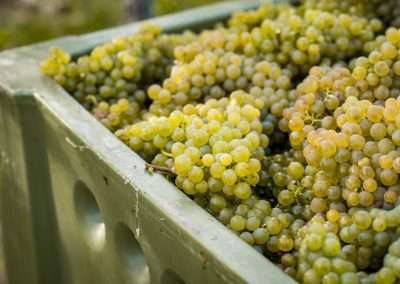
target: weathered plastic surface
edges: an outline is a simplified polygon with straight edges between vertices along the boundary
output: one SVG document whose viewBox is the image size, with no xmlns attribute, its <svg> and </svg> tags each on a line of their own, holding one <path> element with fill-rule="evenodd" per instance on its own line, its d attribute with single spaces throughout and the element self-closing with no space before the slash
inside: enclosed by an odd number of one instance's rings
<svg viewBox="0 0 400 284">
<path fill-rule="evenodd" d="M 131 25 L 78 37 L 69 37 L 0 53 L 0 203 L 7 271 L 10 284 L 77 283 L 219 283 L 292 283 L 293 281 L 264 257 L 242 241 L 160 175 L 147 173 L 142 159 L 117 139 L 59 86 L 50 79 L 40 74 L 38 67 L 39 62 L 47 56 L 49 47 L 59 46 L 77 55 L 86 52 L 94 46 L 118 36 L 134 33 L 139 24 Z M 210 6 L 152 20 L 169 32 L 206 25 L 225 18 L 233 11 L 255 7 L 258 1 L 239 1 Z"/>
</svg>

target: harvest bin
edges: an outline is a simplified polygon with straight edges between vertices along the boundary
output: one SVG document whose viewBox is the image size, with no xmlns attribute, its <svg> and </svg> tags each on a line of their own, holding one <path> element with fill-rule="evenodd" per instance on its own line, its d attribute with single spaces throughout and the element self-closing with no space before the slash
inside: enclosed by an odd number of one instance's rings
<svg viewBox="0 0 400 284">
<path fill-rule="evenodd" d="M 79 283 L 256 283 L 292 283 L 293 281 L 268 260 L 241 240 L 159 174 L 151 174 L 145 171 L 145 162 L 105 128 L 56 83 L 39 72 L 39 63 L 48 55 L 49 47 L 58 46 L 75 55 L 86 53 L 95 46 L 118 36 L 134 33 L 138 28 L 139 23 L 77 37 L 68 37 L 0 53 L 0 154 L 1 215 L 7 271 L 10 284 Z M 225 19 L 234 11 L 256 7 L 259 2 L 246 0 L 209 6 L 151 20 L 168 32 L 192 28 L 200 28 Z"/>
</svg>

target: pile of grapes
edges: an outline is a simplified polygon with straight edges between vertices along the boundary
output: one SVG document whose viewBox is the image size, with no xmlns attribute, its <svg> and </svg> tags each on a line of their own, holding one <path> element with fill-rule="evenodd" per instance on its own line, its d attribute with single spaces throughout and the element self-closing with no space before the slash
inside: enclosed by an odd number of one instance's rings
<svg viewBox="0 0 400 284">
<path fill-rule="evenodd" d="M 257 10 L 236 13 L 226 22 L 199 33 L 164 34 L 158 27 L 146 24 L 134 35 L 118 39 L 95 48 L 91 53 L 74 60 L 60 49 L 54 48 L 49 58 L 41 65 L 43 73 L 52 77 L 122 141 L 147 161 L 149 167 L 166 174 L 176 186 L 223 223 L 243 240 L 274 262 L 298 282 L 331 284 L 338 283 L 400 283 L 400 28 L 400 5 L 398 0 L 305 0 L 298 6 L 266 4 Z"/>
</svg>

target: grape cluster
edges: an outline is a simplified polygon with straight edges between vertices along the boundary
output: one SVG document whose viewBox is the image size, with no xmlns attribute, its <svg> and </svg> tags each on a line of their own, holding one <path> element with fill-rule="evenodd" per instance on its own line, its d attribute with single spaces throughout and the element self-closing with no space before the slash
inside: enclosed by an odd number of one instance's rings
<svg viewBox="0 0 400 284">
<path fill-rule="evenodd" d="M 297 88 L 298 98 L 292 107 L 285 109 L 284 116 L 279 125 L 282 131 L 288 131 L 292 148 L 301 150 L 308 166 L 313 166 L 318 174 L 311 183 L 313 194 L 318 200 L 315 213 L 328 210 L 328 200 L 319 200 L 329 195 L 330 186 L 341 187 L 341 197 L 348 207 L 362 206 L 367 208 L 373 206 L 392 208 L 397 202 L 397 192 L 395 188 L 399 175 L 393 168 L 393 162 L 399 156 L 396 151 L 398 130 L 396 119 L 399 113 L 398 90 L 399 77 L 396 73 L 398 54 L 398 30 L 389 29 L 378 50 L 372 51 L 368 57 L 357 58 L 351 63 L 352 69 L 340 67 L 312 67 L 310 74 Z"/>
<path fill-rule="evenodd" d="M 169 77 L 160 84 L 155 85 L 148 89 L 148 95 L 153 101 L 148 110 L 157 116 L 167 115 L 177 107 L 196 101 L 225 96 L 235 90 L 240 89 L 249 92 L 254 87 L 261 88 L 268 100 L 272 101 L 274 117 L 266 120 L 274 125 L 291 98 L 288 88 L 292 86 L 292 78 L 301 74 L 305 74 L 311 66 L 323 62 L 328 65 L 333 61 L 342 60 L 362 51 L 365 44 L 373 41 L 375 33 L 381 30 L 382 26 L 379 20 L 374 19 L 369 21 L 357 16 L 343 15 L 337 17 L 333 14 L 316 10 L 307 10 L 304 14 L 288 6 L 280 6 L 270 5 L 265 6 L 254 12 L 240 13 L 233 16 L 228 26 L 202 32 L 196 39 L 186 44 L 176 47 L 174 52 L 176 63 Z M 254 90 L 259 93 L 259 89 Z"/>
<path fill-rule="evenodd" d="M 400 206 L 388 211 L 377 209 L 369 211 L 357 209 L 348 214 L 331 210 L 325 217 L 317 216 L 310 221 L 308 225 L 300 230 L 299 249 L 296 278 L 303 283 L 395 283 L 399 280 L 398 267 L 398 251 L 400 243 L 398 233 Z"/>
<path fill-rule="evenodd" d="M 334 0 L 304 0 L 300 6 L 266 4 L 253 11 L 237 12 L 225 23 L 197 33 L 163 34 L 158 27 L 146 25 L 135 34 L 95 48 L 90 54 L 75 59 L 56 47 L 42 66 L 42 71 L 56 80 L 122 141 L 145 160 L 147 170 L 162 172 L 181 190 L 249 245 L 273 261 L 291 277 L 302 283 L 396 283 L 400 281 L 400 45 L 400 30 L 395 27 L 399 1 Z"/>
<path fill-rule="evenodd" d="M 146 97 L 145 93 L 142 91 L 137 91 L 136 94 L 133 98 L 120 98 L 117 102 L 113 103 L 109 103 L 105 101 L 101 101 L 93 106 L 92 112 L 95 117 L 104 125 L 111 130 L 115 131 L 131 124 L 138 121 L 141 117 L 141 107 L 143 104 Z"/>
<path fill-rule="evenodd" d="M 304 9 L 315 9 L 332 12 L 338 14 L 344 13 L 348 13 L 353 15 L 362 16 L 368 18 L 373 18 L 378 17 L 385 22 L 394 26 L 398 26 L 399 22 L 398 17 L 400 14 L 400 6 L 397 0 L 392 0 L 385 1 L 375 0 L 344 0 L 340 1 L 322 0 L 303 0 Z"/>
<path fill-rule="evenodd" d="M 172 70 L 170 77 L 161 84 L 151 85 L 147 92 L 152 103 L 149 107 L 150 113 L 157 116 L 168 115 L 174 110 L 181 110 L 185 105 L 225 97 L 236 90 L 242 90 L 263 101 L 264 105 L 261 115 L 264 127 L 264 134 L 271 135 L 277 127 L 278 120 L 282 115 L 283 109 L 288 106 L 294 99 L 294 94 L 291 90 L 293 73 L 290 69 L 282 67 L 277 63 L 262 59 L 258 56 L 250 57 L 232 52 L 221 50 L 207 50 L 195 56 L 193 60 L 187 63 L 177 63 Z M 272 139 L 275 144 L 279 139 Z"/>
<path fill-rule="evenodd" d="M 381 21 L 376 18 L 369 19 L 359 16 L 347 14 L 337 15 L 331 12 L 309 9 L 304 11 L 288 6 L 282 5 L 272 9 L 267 9 L 263 7 L 258 11 L 250 13 L 240 13 L 234 16 L 229 23 L 228 27 L 221 27 L 214 30 L 202 32 L 196 40 L 183 47 L 178 47 L 175 51 L 175 56 L 179 61 L 187 63 L 192 61 L 197 55 L 210 50 L 220 50 L 242 54 L 248 57 L 256 57 L 263 56 L 269 61 L 274 61 L 291 70 L 294 75 L 306 74 L 310 67 L 321 63 L 328 64 L 349 58 L 362 52 L 364 44 L 374 39 L 376 34 L 382 30 L 383 26 Z M 265 17 L 260 20 L 260 16 Z"/>
<path fill-rule="evenodd" d="M 142 26 L 138 33 L 128 37 L 122 37 L 93 49 L 90 54 L 79 57 L 76 61 L 71 60 L 70 55 L 58 48 L 53 48 L 48 59 L 42 63 L 41 68 L 43 73 L 54 78 L 60 85 L 89 110 L 95 110 L 95 115 L 113 129 L 123 126 L 125 120 L 130 123 L 141 116 L 140 109 L 144 107 L 148 101 L 146 90 L 148 85 L 161 81 L 168 77 L 173 64 L 174 47 L 192 41 L 196 36 L 190 32 L 177 35 L 173 34 L 169 35 L 163 34 L 157 26 L 147 24 Z M 125 110 L 126 99 L 129 100 L 128 115 Z M 122 118 L 118 116 L 124 114 Z"/>
<path fill-rule="evenodd" d="M 186 64 L 180 64 L 174 67 L 169 78 L 165 80 L 162 85 L 152 85 L 148 90 L 148 95 L 153 101 L 149 108 L 150 112 L 158 116 L 163 115 L 167 115 L 177 108 L 179 109 L 186 104 L 211 99 L 217 99 L 228 96 L 232 92 L 236 90 L 243 90 L 263 100 L 265 104 L 264 112 L 274 109 L 274 116 L 282 112 L 284 107 L 288 105 L 289 97 L 289 90 L 291 87 L 291 73 L 289 70 L 280 68 L 278 64 L 252 58 L 246 58 L 245 56 L 232 53 L 214 52 L 209 51 L 196 56 L 194 60 Z"/>
<path fill-rule="evenodd" d="M 116 134 L 124 140 L 135 151 L 141 154 L 145 158 L 153 160 L 154 165 L 170 167 L 176 175 L 175 183 L 188 195 L 204 194 L 210 192 L 213 196 L 210 201 L 211 209 L 218 212 L 226 206 L 226 198 L 248 199 L 252 192 L 251 187 L 256 185 L 259 181 L 260 162 L 264 157 L 264 149 L 268 147 L 269 141 L 268 137 L 262 133 L 262 125 L 259 119 L 263 102 L 242 91 L 234 91 L 229 98 L 211 99 L 203 104 L 192 105 L 188 104 L 180 111 L 174 111 L 167 117 L 154 117 L 148 121 L 139 122 L 120 130 Z M 214 202 L 213 198 L 219 202 Z"/>
</svg>

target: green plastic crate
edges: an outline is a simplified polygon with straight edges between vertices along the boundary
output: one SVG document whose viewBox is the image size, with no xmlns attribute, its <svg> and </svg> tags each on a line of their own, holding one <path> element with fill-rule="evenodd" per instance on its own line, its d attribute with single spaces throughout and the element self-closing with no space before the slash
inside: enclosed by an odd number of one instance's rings
<svg viewBox="0 0 400 284">
<path fill-rule="evenodd" d="M 115 137 L 59 86 L 54 81 L 40 74 L 39 63 L 47 56 L 50 46 L 59 46 L 75 55 L 87 52 L 95 46 L 118 36 L 134 33 L 138 29 L 139 23 L 77 37 L 68 37 L 0 53 L 0 176 L 0 204 L 7 272 L 10 284 L 79 283 L 160 283 L 164 284 L 181 283 L 290 283 L 294 282 L 273 264 L 232 233 L 159 174 L 151 175 L 145 171 L 145 162 Z M 227 18 L 233 11 L 257 7 L 258 1 L 248 0 L 217 4 L 151 20 L 162 27 L 164 31 L 178 31 L 190 28 L 199 28 Z"/>
</svg>

